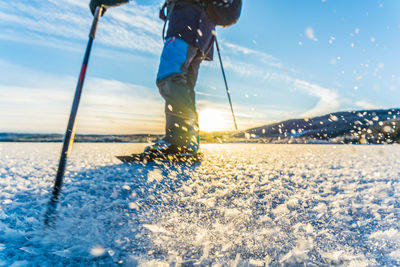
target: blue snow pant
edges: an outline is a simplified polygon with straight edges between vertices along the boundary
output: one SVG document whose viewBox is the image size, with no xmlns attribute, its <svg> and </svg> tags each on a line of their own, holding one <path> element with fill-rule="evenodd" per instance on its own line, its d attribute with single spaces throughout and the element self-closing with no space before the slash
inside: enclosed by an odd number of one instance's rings
<svg viewBox="0 0 400 267">
<path fill-rule="evenodd" d="M 199 66 L 203 58 L 203 54 L 199 49 L 188 44 L 181 39 L 173 37 L 166 39 L 161 57 L 157 78 L 157 84 L 159 91 L 165 102 L 165 107 L 166 123 L 164 140 L 178 147 L 187 148 L 198 149 L 199 143 L 199 134 L 198 115 L 196 111 L 195 100 L 195 94 L 194 89 L 198 74 Z"/>
</svg>

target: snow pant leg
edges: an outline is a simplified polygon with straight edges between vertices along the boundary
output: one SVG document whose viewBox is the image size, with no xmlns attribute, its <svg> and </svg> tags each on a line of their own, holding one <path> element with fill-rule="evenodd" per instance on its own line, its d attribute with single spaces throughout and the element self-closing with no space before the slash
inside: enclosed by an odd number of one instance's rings
<svg viewBox="0 0 400 267">
<path fill-rule="evenodd" d="M 196 111 L 195 100 L 195 94 L 194 89 L 197 78 L 199 66 L 203 58 L 202 54 L 198 48 L 187 45 L 182 39 L 170 39 L 166 41 L 161 59 L 157 80 L 157 85 L 162 96 L 165 100 L 166 125 L 165 130 L 165 141 L 173 144 L 179 147 L 185 147 L 198 148 L 199 140 L 198 116 Z"/>
<path fill-rule="evenodd" d="M 192 95 L 191 96 L 193 103 L 193 111 L 195 115 L 195 119 L 193 122 L 189 132 L 190 132 L 191 140 L 191 144 L 197 147 L 198 150 L 200 142 L 198 115 L 195 102 L 195 93 L 194 89 L 197 81 L 198 73 L 201 62 L 204 60 L 204 56 L 202 52 L 198 49 L 197 50 L 196 55 L 187 67 L 188 70 L 187 75 L 187 85 Z"/>
</svg>

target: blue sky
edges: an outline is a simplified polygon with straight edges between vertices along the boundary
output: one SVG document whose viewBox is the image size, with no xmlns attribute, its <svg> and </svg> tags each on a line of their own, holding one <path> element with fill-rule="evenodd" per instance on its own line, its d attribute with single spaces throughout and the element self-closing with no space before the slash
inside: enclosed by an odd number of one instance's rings
<svg viewBox="0 0 400 267">
<path fill-rule="evenodd" d="M 217 28 L 239 128 L 244 129 L 291 118 L 309 117 L 344 110 L 397 107 L 400 96 L 400 54 L 399 50 L 400 18 L 400 2 L 396 0 L 252 0 L 244 2 L 243 12 L 239 23 L 227 29 Z M 25 132 L 64 132 L 70 109 L 92 19 L 86 0 L 2 0 L 0 7 L 0 131 Z M 164 123 L 163 102 L 155 85 L 155 78 L 162 46 L 161 35 L 162 23 L 157 17 L 161 0 L 133 1 L 122 7 L 110 9 L 101 20 L 91 57 L 79 112 L 77 129 L 79 133 L 105 133 L 116 134 L 139 133 L 162 133 Z M 200 127 L 206 130 L 233 130 L 233 124 L 218 61 L 202 64 L 197 85 L 197 103 L 200 116 Z"/>
</svg>

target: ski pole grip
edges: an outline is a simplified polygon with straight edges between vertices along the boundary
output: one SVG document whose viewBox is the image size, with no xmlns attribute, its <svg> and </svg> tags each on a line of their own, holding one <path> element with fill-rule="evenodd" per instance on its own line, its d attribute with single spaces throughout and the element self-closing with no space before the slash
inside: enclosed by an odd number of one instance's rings
<svg viewBox="0 0 400 267">
<path fill-rule="evenodd" d="M 94 39 L 96 34 L 98 22 L 102 13 L 103 13 L 103 6 L 97 6 L 96 8 L 94 17 L 92 25 L 89 36 L 90 37 Z"/>
</svg>

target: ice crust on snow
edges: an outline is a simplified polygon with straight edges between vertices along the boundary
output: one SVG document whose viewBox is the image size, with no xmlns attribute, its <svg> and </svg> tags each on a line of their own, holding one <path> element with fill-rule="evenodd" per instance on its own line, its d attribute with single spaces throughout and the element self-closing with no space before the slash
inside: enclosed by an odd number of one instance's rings
<svg viewBox="0 0 400 267">
<path fill-rule="evenodd" d="M 400 183 L 399 179 L 400 147 L 396 145 L 390 146 L 272 145 L 203 145 L 204 162 L 192 166 L 178 165 L 123 165 L 113 156 L 139 152 L 145 147 L 140 144 L 78 144 L 74 146 L 66 173 L 56 230 L 43 229 L 42 216 L 51 191 L 61 144 L 30 144 L 0 143 L 0 266 L 63 266 L 67 265 L 96 266 L 172 266 L 186 265 L 261 266 L 302 265 L 319 266 L 342 265 L 351 266 L 400 265 Z"/>
<path fill-rule="evenodd" d="M 95 246 L 90 249 L 90 254 L 94 257 L 100 257 L 104 255 L 105 253 L 105 249 L 101 246 Z"/>
</svg>

